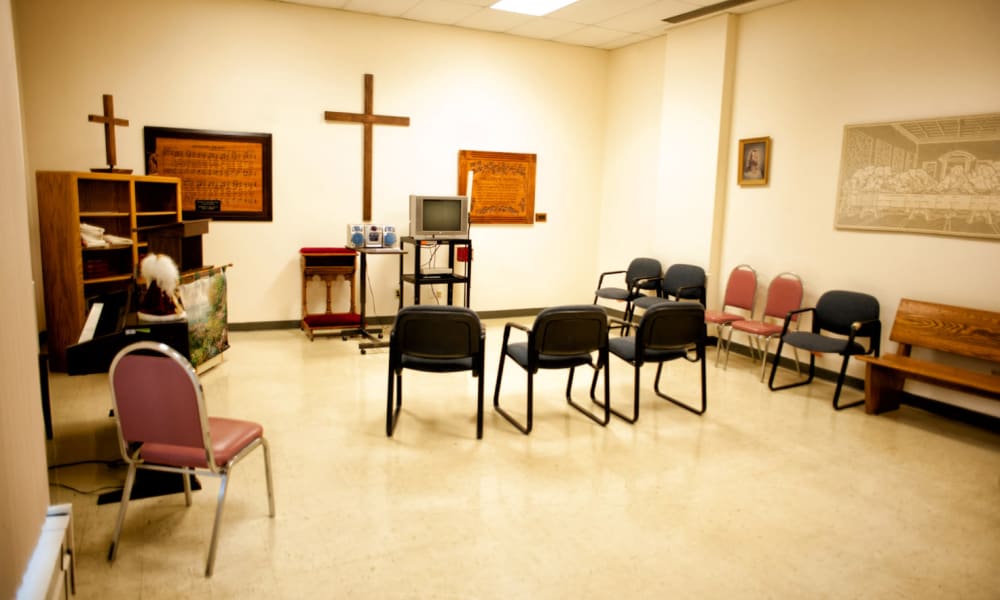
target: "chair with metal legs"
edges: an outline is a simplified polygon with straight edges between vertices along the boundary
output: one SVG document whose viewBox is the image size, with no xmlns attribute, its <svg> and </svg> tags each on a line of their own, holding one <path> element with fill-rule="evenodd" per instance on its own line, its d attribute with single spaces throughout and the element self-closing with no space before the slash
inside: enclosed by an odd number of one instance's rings
<svg viewBox="0 0 1000 600">
<path fill-rule="evenodd" d="M 657 363 L 657 370 L 654 382 L 654 392 L 660 397 L 696 414 L 703 414 L 707 407 L 705 352 L 707 329 L 704 317 L 704 307 L 698 302 L 667 302 L 652 307 L 644 313 L 634 336 L 612 337 L 609 341 L 609 352 L 633 366 L 634 374 L 633 410 L 631 415 L 627 415 L 612 407 L 610 412 L 629 423 L 634 423 L 638 420 L 640 403 L 640 374 L 642 366 L 647 363 Z M 662 392 L 660 386 L 663 364 L 681 358 L 700 363 L 700 408 L 690 405 Z M 593 396 L 598 378 L 596 372 L 591 385 L 591 398 L 597 405 L 605 406 Z"/>
<path fill-rule="evenodd" d="M 750 265 L 740 264 L 733 268 L 728 278 L 724 294 L 723 304 L 719 310 L 705 309 L 705 320 L 707 324 L 715 325 L 716 337 L 716 350 L 715 365 L 718 366 L 722 348 L 727 343 L 731 336 L 724 335 L 733 322 L 752 318 L 756 298 L 757 282 L 757 273 Z M 726 351 L 728 355 L 728 345 Z"/>
<path fill-rule="evenodd" d="M 801 278 L 793 272 L 783 272 L 774 277 L 769 284 L 764 309 L 759 319 L 748 319 L 735 321 L 730 323 L 725 345 L 726 349 L 724 369 L 728 367 L 731 338 L 734 331 L 745 333 L 748 337 L 751 357 L 755 359 L 759 356 L 761 360 L 761 368 L 760 381 L 763 382 L 766 372 L 768 350 L 771 340 L 781 334 L 784 318 L 791 312 L 801 308 L 804 294 Z M 797 326 L 799 322 L 797 314 L 791 321 Z M 797 352 L 795 357 L 797 372 L 799 368 Z"/>
<path fill-rule="evenodd" d="M 815 372 L 815 359 L 817 354 L 835 354 L 843 356 L 832 401 L 833 409 L 840 410 L 862 404 L 864 399 L 845 404 L 838 404 L 850 357 L 869 354 L 879 357 L 881 336 L 880 308 L 878 300 L 873 296 L 864 293 L 840 290 L 827 291 L 819 298 L 815 306 L 794 311 L 786 317 L 778 346 L 775 352 L 768 386 L 772 390 L 780 390 L 812 383 Z M 807 351 L 811 354 L 807 378 L 783 385 L 775 385 L 775 377 L 784 344 Z M 794 316 L 811 312 L 812 320 L 811 331 L 790 331 L 789 327 Z M 860 343 L 858 339 L 867 339 L 867 347 Z"/>
<path fill-rule="evenodd" d="M 115 561 L 126 512 L 138 468 L 182 474 L 186 505 L 191 506 L 190 476 L 199 475 L 220 477 L 220 486 L 205 575 L 212 576 L 229 474 L 234 466 L 259 446 L 263 453 L 270 518 L 275 514 L 269 448 L 260 423 L 207 416 L 202 388 L 195 370 L 182 355 L 164 343 L 141 341 L 125 347 L 114 358 L 108 372 L 120 449 L 128 468 L 108 560 Z"/>
<path fill-rule="evenodd" d="M 479 440 L 483 434 L 483 418 L 485 331 L 477 314 L 468 308 L 457 306 L 413 305 L 399 310 L 396 316 L 389 343 L 389 363 L 386 420 L 386 435 L 392 437 L 402 404 L 402 373 L 404 369 L 441 373 L 448 372 L 471 371 L 472 376 L 477 379 L 477 418 L 476 435 Z"/>
<path fill-rule="evenodd" d="M 566 391 L 566 403 L 603 427 L 610 421 L 609 382 L 607 371 L 608 351 L 608 319 L 604 309 L 596 305 L 567 305 L 547 308 L 539 312 L 530 328 L 511 321 L 505 325 L 499 364 L 497 372 L 493 404 L 497 412 L 522 433 L 529 434 L 533 427 L 533 397 L 534 375 L 541 369 L 569 369 Z M 500 393 L 505 361 L 509 357 L 527 372 L 526 415 L 523 423 L 500 406 Z M 594 413 L 575 402 L 571 395 L 575 367 L 590 365 L 597 372 L 604 370 L 604 395 L 605 399 L 603 415 Z M 525 341 L 511 342 L 511 332 L 516 329 L 527 335 Z"/>
</svg>

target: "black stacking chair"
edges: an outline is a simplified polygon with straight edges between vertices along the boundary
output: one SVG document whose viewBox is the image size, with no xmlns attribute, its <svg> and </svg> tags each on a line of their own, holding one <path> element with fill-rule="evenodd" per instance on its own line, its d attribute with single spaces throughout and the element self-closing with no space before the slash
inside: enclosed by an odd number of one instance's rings
<svg viewBox="0 0 1000 600">
<path fill-rule="evenodd" d="M 706 274 L 703 268 L 695 265 L 681 263 L 672 265 L 667 268 L 659 282 L 656 296 L 645 295 L 634 300 L 632 317 L 634 317 L 635 309 L 640 307 L 644 311 L 656 305 L 669 301 L 692 300 L 699 302 L 704 306 L 706 302 Z"/>
<path fill-rule="evenodd" d="M 634 336 L 609 338 L 609 351 L 634 367 L 634 401 L 632 415 L 628 416 L 611 407 L 611 412 L 629 423 L 635 423 L 639 418 L 640 382 L 641 367 L 647 363 L 658 363 L 653 391 L 660 397 L 696 414 L 703 414 L 707 407 L 705 356 L 707 329 L 704 319 L 705 308 L 700 304 L 692 302 L 665 302 L 652 307 L 643 314 Z M 659 391 L 663 363 L 681 358 L 700 364 L 701 401 L 699 409 Z M 591 386 L 591 396 L 594 402 L 600 404 L 593 395 L 597 380 L 596 373 Z"/>
<path fill-rule="evenodd" d="M 594 299 L 594 305 L 601 299 L 625 302 L 625 306 L 623 320 L 628 321 L 632 320 L 633 300 L 644 295 L 643 290 L 657 290 L 662 272 L 662 267 L 660 261 L 654 258 L 640 257 L 632 260 L 629 264 L 627 270 L 608 271 L 601 273 Z M 605 278 L 624 274 L 624 287 L 605 286 Z"/>
<path fill-rule="evenodd" d="M 565 395 L 569 404 L 600 425 L 605 426 L 610 421 L 609 384 L 607 371 L 608 349 L 608 318 L 603 308 L 595 305 L 567 305 L 544 309 L 537 315 L 531 329 L 514 322 L 505 324 L 500 360 L 497 373 L 493 404 L 498 413 L 525 435 L 531 433 L 533 422 L 533 376 L 540 369 L 570 369 Z M 505 360 L 508 356 L 527 372 L 526 420 L 523 424 L 499 406 L 499 396 Z M 604 369 L 604 405 L 603 417 L 591 412 L 573 401 L 571 395 L 573 378 L 575 367 L 589 365 L 597 371 Z M 512 329 L 519 329 L 528 335 L 526 341 L 511 343 L 509 339 Z M 594 362 L 594 352 L 598 356 Z"/>
<path fill-rule="evenodd" d="M 844 356 L 839 374 L 833 399 L 833 408 L 840 410 L 862 404 L 864 399 L 843 405 L 839 405 L 839 398 L 845 378 L 850 356 L 872 354 L 879 356 L 881 335 L 880 308 L 877 298 L 867 294 L 849 291 L 836 290 L 826 292 L 820 297 L 815 306 L 792 311 L 785 318 L 782 332 L 773 360 L 769 383 L 770 390 L 781 390 L 811 383 L 815 373 L 815 354 L 836 354 Z M 778 367 L 782 349 L 785 344 L 810 352 L 809 372 L 806 379 L 779 386 L 774 385 L 775 375 Z M 789 331 L 794 316 L 810 312 L 812 316 L 811 331 Z M 859 342 L 857 338 L 867 338 L 867 348 Z"/>
<path fill-rule="evenodd" d="M 402 404 L 402 371 L 408 369 L 429 372 L 448 372 L 471 371 L 473 377 L 478 378 L 477 414 L 477 440 L 483 437 L 483 401 L 484 389 L 483 374 L 485 351 L 485 331 L 477 314 L 468 308 L 454 306 L 414 305 L 403 308 L 397 313 L 389 342 L 389 361 L 386 424 L 386 435 L 392 437 Z M 395 376 L 395 408 L 393 401 Z"/>
</svg>

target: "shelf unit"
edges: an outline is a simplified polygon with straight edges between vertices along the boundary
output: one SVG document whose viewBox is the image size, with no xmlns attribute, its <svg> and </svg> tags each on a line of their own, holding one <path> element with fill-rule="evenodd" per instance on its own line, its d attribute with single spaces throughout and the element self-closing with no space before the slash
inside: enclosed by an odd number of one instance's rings
<svg viewBox="0 0 1000 600">
<path fill-rule="evenodd" d="M 50 366 L 55 371 L 66 371 L 65 348 L 76 342 L 89 310 L 88 299 L 129 288 L 134 284 L 139 262 L 149 250 L 147 235 L 139 228 L 180 222 L 182 218 L 181 183 L 179 178 L 122 174 L 54 171 L 39 171 L 36 175 L 47 338 Z M 131 244 L 118 244 L 97 248 L 84 248 L 80 236 L 80 223 L 103 227 L 106 233 L 131 240 Z"/>
<path fill-rule="evenodd" d="M 408 245 L 413 246 L 413 271 L 409 273 L 404 272 L 403 260 L 401 255 L 399 266 L 399 308 L 403 308 L 404 283 L 412 284 L 413 290 L 414 304 L 420 304 L 420 290 L 423 285 L 447 285 L 447 305 L 454 304 L 454 285 L 464 285 L 463 306 L 469 307 L 470 301 L 472 244 L 470 239 L 418 240 L 410 236 L 400 238 L 402 250 Z M 429 275 L 421 273 L 421 252 L 426 246 L 446 246 L 448 265 L 452 273 L 441 275 Z M 464 269 L 457 269 L 459 263 L 464 264 Z"/>
</svg>

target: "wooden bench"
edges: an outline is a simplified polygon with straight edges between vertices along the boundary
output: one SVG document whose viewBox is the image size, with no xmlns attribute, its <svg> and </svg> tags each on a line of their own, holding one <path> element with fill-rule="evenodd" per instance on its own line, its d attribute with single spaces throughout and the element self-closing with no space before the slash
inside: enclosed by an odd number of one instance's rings
<svg viewBox="0 0 1000 600">
<path fill-rule="evenodd" d="M 1000 313 L 906 299 L 902 299 L 898 308 L 889 339 L 898 343 L 897 354 L 886 354 L 880 357 L 864 356 L 856 357 L 866 363 L 865 390 L 865 407 L 867 413 L 872 414 L 897 409 L 905 379 L 913 379 L 947 388 L 1000 400 L 1000 375 L 953 366 L 911 356 L 912 349 L 916 347 L 1000 363 Z"/>
</svg>

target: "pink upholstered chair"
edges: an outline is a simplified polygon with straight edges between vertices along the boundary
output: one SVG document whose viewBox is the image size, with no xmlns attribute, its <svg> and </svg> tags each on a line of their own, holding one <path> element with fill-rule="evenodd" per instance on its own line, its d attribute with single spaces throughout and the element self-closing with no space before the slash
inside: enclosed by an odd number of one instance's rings
<svg viewBox="0 0 1000 600">
<path fill-rule="evenodd" d="M 771 340 L 781 334 L 785 317 L 789 312 L 801 308 L 804 294 L 803 285 L 800 277 L 794 273 L 784 272 L 774 277 L 769 284 L 764 310 L 759 319 L 739 320 L 730 324 L 726 345 L 726 357 L 724 368 L 728 366 L 729 347 L 733 330 L 748 334 L 751 354 L 755 361 L 759 353 L 762 360 L 761 381 L 763 381 L 766 370 L 768 349 Z M 797 314 L 792 318 L 796 326 L 798 325 Z M 800 369 L 796 354 L 796 370 Z"/>
<path fill-rule="evenodd" d="M 205 575 L 212 575 L 229 473 L 233 466 L 258 447 L 263 448 L 270 517 L 275 515 L 269 450 L 261 425 L 253 422 L 207 416 L 202 389 L 195 370 L 182 355 L 165 344 L 145 341 L 128 345 L 116 355 L 109 369 L 109 381 L 121 452 L 128 466 L 119 512 L 108 559 L 114 561 L 137 469 L 148 469 L 182 474 L 186 505 L 191 505 L 190 475 L 219 476 L 221 480 Z"/>
<path fill-rule="evenodd" d="M 733 322 L 752 318 L 756 295 L 757 283 L 756 271 L 750 266 L 746 264 L 740 264 L 731 270 L 726 286 L 722 307 L 718 310 L 705 310 L 705 324 L 715 325 L 717 341 L 715 365 L 718 366 L 720 356 L 723 346 L 727 344 L 731 336 L 723 336 Z M 726 351 L 728 358 L 728 345 Z"/>
</svg>

